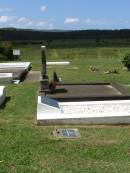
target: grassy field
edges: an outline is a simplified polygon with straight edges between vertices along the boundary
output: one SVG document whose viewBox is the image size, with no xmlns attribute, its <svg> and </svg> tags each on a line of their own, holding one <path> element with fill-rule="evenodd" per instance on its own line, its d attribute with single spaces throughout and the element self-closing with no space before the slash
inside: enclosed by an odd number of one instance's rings
<svg viewBox="0 0 130 173">
<path fill-rule="evenodd" d="M 50 77 L 55 69 L 64 81 L 69 82 L 115 82 L 123 84 L 129 84 L 130 82 L 129 77 L 130 73 L 124 68 L 121 62 L 122 58 L 126 53 L 130 52 L 130 47 L 97 47 L 99 48 L 95 47 L 93 48 L 68 48 L 62 49 L 64 48 L 51 49 L 47 49 L 47 60 L 49 61 L 62 60 L 66 60 L 70 61 L 71 65 L 70 66 L 62 67 L 48 67 L 48 73 Z M 21 48 L 22 54 L 22 60 L 29 61 L 33 62 L 33 69 L 37 70 L 41 70 L 41 63 L 40 46 L 35 46 L 33 47 L 27 46 Z M 120 73 L 116 74 L 105 74 L 103 73 L 109 70 L 113 70 L 115 69 Z M 90 66 L 98 68 L 99 70 L 98 72 L 94 72 L 90 71 Z"/>
<path fill-rule="evenodd" d="M 39 82 L 28 82 L 26 81 L 17 85 L 7 85 L 7 92 L 8 100 L 5 106 L 0 111 L 0 173 L 100 173 L 125 173 L 130 172 L 130 126 L 55 126 L 37 126 L 36 121 L 36 106 L 39 87 Z M 130 72 L 123 68 L 121 61 L 123 55 L 130 50 L 130 47 L 123 47 L 125 48 L 118 47 L 114 48 L 101 47 L 99 48 L 51 49 L 47 50 L 47 54 L 48 60 L 69 60 L 72 65 L 61 68 L 54 68 L 48 67 L 49 77 L 55 69 L 61 76 L 64 81 L 73 82 L 116 82 L 124 84 L 130 84 L 129 78 Z M 33 70 L 41 70 L 40 53 L 39 46 L 30 47 L 29 45 L 25 47 L 21 47 L 22 54 L 21 58 L 22 60 L 31 61 L 33 66 Z M 55 139 L 52 135 L 52 131 L 59 127 L 66 127 L 79 128 L 81 135 L 81 139 L 68 140 L 62 139 Z M 104 71 L 114 68 L 118 69 L 119 74 L 104 74 Z M 100 70 L 97 72 L 90 71 L 90 66 L 96 66 Z"/>
</svg>

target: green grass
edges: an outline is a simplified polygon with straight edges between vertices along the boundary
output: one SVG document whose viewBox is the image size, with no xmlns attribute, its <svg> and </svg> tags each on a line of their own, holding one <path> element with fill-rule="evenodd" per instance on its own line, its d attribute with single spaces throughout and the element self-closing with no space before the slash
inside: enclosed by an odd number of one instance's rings
<svg viewBox="0 0 130 173">
<path fill-rule="evenodd" d="M 24 83 L 24 84 L 8 86 L 7 89 L 7 94 L 10 98 L 10 101 L 7 102 L 5 109 L 1 110 L 0 115 L 0 173 L 22 173 L 26 172 L 31 173 L 51 173 L 56 172 L 60 173 L 73 172 L 98 172 L 129 172 L 130 152 L 129 143 L 130 145 L 130 126 L 72 126 L 79 128 L 82 138 L 81 139 L 69 140 L 55 139 L 51 134 L 54 129 L 60 126 L 47 126 L 40 127 L 36 125 L 36 104 L 38 85 L 37 83 L 29 84 L 31 83 Z M 69 127 L 68 125 L 63 127 Z"/>
<path fill-rule="evenodd" d="M 37 126 L 36 117 L 36 106 L 39 87 L 39 82 L 24 82 L 17 85 L 12 85 L 10 84 L 6 86 L 8 99 L 5 107 L 0 110 L 0 173 L 100 173 L 119 173 L 117 172 L 125 173 L 130 172 L 130 126 L 55 126 Z M 51 49 L 47 50 L 48 60 L 71 60 L 71 66 L 56 69 L 62 77 L 64 81 L 74 82 L 85 81 L 83 82 L 106 81 L 104 82 L 115 81 L 120 83 L 129 84 L 129 72 L 123 69 L 123 67 L 120 61 L 123 54 L 129 51 L 129 47 L 123 48 L 107 48 L 104 47 L 100 48 L 86 48 L 64 49 Z M 70 127 L 79 128 L 81 135 L 81 139 L 68 140 L 62 139 L 55 139 L 52 135 L 53 130 L 60 127 Z M 34 70 L 40 70 L 40 51 L 38 46 L 30 47 L 30 46 L 20 48 L 22 49 L 22 60 L 31 61 Z M 103 74 L 104 70 L 112 68 L 118 68 L 120 74 L 108 75 Z M 93 73 L 89 69 L 91 65 L 98 67 L 101 71 Z M 55 68 L 48 68 L 49 77 L 54 69 Z"/>
<path fill-rule="evenodd" d="M 123 84 L 129 84 L 130 82 L 129 77 L 130 73 L 124 68 L 121 62 L 122 58 L 126 53 L 130 52 L 130 47 L 95 47 L 91 48 L 88 47 L 84 48 L 68 48 L 47 49 L 47 60 L 50 61 L 54 61 L 67 60 L 71 62 L 71 66 L 57 67 L 48 67 L 48 74 L 50 78 L 51 79 L 53 71 L 56 70 L 57 72 L 61 77 L 63 81 L 68 82 L 115 82 Z M 22 54 L 21 59 L 25 61 L 31 61 L 33 66 L 34 71 L 35 70 L 41 70 L 41 61 L 40 46 L 36 45 L 37 46 L 30 46 L 22 47 L 21 50 Z M 112 69 L 117 69 L 119 73 L 120 74 L 104 74 L 104 72 L 110 70 L 114 70 Z M 99 68 L 99 72 L 91 72 L 90 69 L 91 66 L 95 66 L 95 67 Z"/>
</svg>

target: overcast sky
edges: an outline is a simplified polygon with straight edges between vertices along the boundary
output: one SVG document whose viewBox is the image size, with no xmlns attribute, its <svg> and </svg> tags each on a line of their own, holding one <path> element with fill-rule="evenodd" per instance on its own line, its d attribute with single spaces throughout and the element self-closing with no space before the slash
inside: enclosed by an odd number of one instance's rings
<svg viewBox="0 0 130 173">
<path fill-rule="evenodd" d="M 130 28 L 130 0 L 0 0 L 0 27 L 14 27 L 21 28 L 44 29 L 73 29 L 77 30 L 82 29 L 115 29 Z"/>
</svg>

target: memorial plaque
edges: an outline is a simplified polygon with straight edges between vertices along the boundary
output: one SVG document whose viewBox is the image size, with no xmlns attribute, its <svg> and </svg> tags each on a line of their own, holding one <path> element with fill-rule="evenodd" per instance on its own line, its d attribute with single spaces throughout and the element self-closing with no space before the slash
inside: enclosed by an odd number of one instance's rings
<svg viewBox="0 0 130 173">
<path fill-rule="evenodd" d="M 56 129 L 53 133 L 55 137 L 60 138 L 77 138 L 81 137 L 79 132 L 78 129 Z"/>
</svg>

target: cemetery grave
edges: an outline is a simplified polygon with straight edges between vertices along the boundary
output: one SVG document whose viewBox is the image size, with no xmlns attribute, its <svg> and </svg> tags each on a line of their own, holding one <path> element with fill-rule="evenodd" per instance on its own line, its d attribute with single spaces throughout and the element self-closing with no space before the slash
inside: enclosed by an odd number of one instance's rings
<svg viewBox="0 0 130 173">
<path fill-rule="evenodd" d="M 130 95 L 125 88 L 120 86 L 116 84 L 106 83 L 74 83 L 76 84 L 68 83 L 64 83 L 60 82 L 58 77 L 55 71 L 53 75 L 53 79 L 50 83 L 46 71 L 46 63 L 45 46 L 42 46 L 42 79 L 40 83 L 41 85 L 41 89 L 38 97 L 37 104 L 37 121 L 39 125 L 54 124 L 130 124 Z"/>
<path fill-rule="evenodd" d="M 31 63 L 29 62 L 11 62 L 9 63 L 0 63 L 0 82 L 1 84 L 12 83 L 18 84 L 19 82 L 23 80 L 31 68 Z M 0 104 L 1 106 L 4 102 L 6 98 L 5 87 L 6 86 L 0 86 Z"/>
<path fill-rule="evenodd" d="M 4 78 L 6 83 L 7 79 L 7 77 L 5 79 L 5 76 L 8 76 L 11 78 L 11 73 L 12 75 L 12 80 L 17 80 L 21 81 L 27 74 L 31 68 L 31 63 L 29 62 L 12 62 L 8 63 L 0 63 L 0 73 L 1 79 L 0 81 L 4 82 Z M 10 78 L 9 82 L 11 80 Z M 6 75 L 3 75 L 4 74 Z"/>
</svg>

